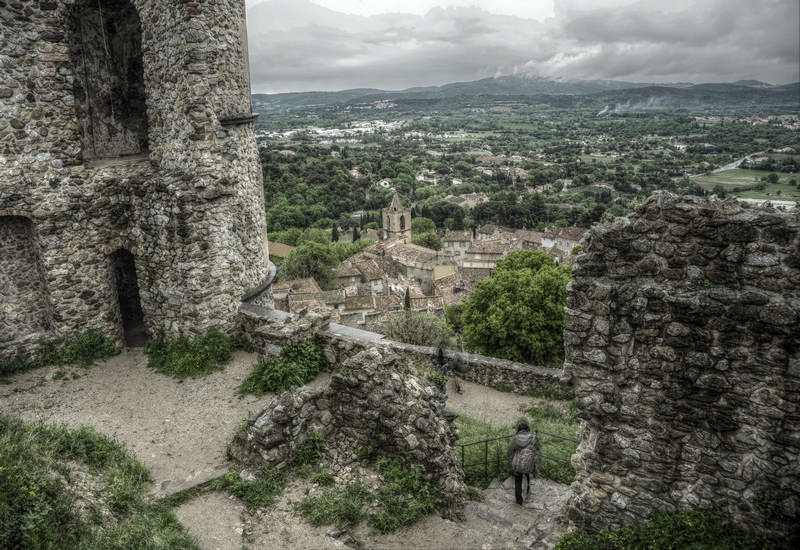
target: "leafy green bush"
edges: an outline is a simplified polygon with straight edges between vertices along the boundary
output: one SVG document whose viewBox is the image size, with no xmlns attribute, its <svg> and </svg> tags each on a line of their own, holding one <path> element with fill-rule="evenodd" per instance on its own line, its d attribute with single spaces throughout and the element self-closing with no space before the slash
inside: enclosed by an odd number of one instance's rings
<svg viewBox="0 0 800 550">
<path fill-rule="evenodd" d="M 281 393 L 293 386 L 301 386 L 312 380 L 321 372 L 331 367 L 320 347 L 308 341 L 304 341 L 285 347 L 281 352 L 281 359 L 268 358 L 266 361 L 256 364 L 250 374 L 243 382 L 239 390 L 241 396 L 250 393 L 259 396 L 267 392 Z"/>
<path fill-rule="evenodd" d="M 393 460 L 382 457 L 375 463 L 384 482 L 378 490 L 378 497 L 382 510 L 369 518 L 369 524 L 383 532 L 387 532 L 403 526 L 411 525 L 434 510 L 435 500 L 430 483 L 426 478 L 422 470 L 417 468 L 411 469 L 403 462 L 397 459 Z"/>
<path fill-rule="evenodd" d="M 171 511 L 146 502 L 144 498 L 145 483 L 148 478 L 147 470 L 114 442 L 85 427 L 77 430 L 26 423 L 0 414 L 0 548 L 54 548 L 175 549 L 196 549 L 195 544 L 175 519 Z M 99 485 L 95 491 L 102 498 L 86 513 L 79 513 L 75 506 L 75 495 L 64 480 L 74 468 L 74 463 L 78 463 L 83 471 L 89 470 Z"/>
<path fill-rule="evenodd" d="M 6 375 L 21 372 L 48 365 L 55 365 L 76 364 L 85 368 L 91 366 L 95 360 L 101 360 L 118 354 L 119 350 L 107 338 L 95 331 L 89 330 L 82 333 L 59 340 L 45 342 L 36 357 L 28 358 L 17 356 L 9 360 L 0 362 L 0 375 Z"/>
<path fill-rule="evenodd" d="M 270 507 L 274 505 L 277 496 L 281 494 L 287 483 L 286 474 L 282 471 L 263 468 L 256 479 L 252 481 L 242 481 L 239 477 L 239 471 L 232 470 L 223 476 L 213 481 L 210 487 L 214 490 L 226 490 L 236 497 L 240 498 L 246 507 L 250 509 Z"/>
<path fill-rule="evenodd" d="M 698 550 L 726 550 L 732 548 L 739 550 L 757 550 L 786 547 L 763 537 L 748 532 L 738 526 L 720 519 L 712 515 L 699 512 L 676 512 L 670 513 L 655 511 L 648 522 L 634 524 L 615 531 L 607 530 L 595 535 L 580 533 L 570 533 L 561 538 L 556 546 L 556 550 L 646 550 L 666 548 L 690 548 Z"/>
<path fill-rule="evenodd" d="M 225 363 L 229 360 L 234 350 L 241 349 L 252 351 L 252 347 L 247 340 L 242 337 L 230 337 L 212 327 L 204 334 L 191 339 L 182 336 L 174 339 L 168 339 L 162 334 L 146 343 L 145 352 L 148 356 L 148 366 L 159 372 L 178 378 L 201 375 L 222 369 Z"/>
</svg>

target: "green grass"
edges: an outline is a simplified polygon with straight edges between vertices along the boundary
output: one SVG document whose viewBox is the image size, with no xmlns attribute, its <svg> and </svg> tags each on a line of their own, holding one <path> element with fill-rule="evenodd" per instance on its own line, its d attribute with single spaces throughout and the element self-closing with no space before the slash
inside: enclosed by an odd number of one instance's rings
<svg viewBox="0 0 800 550">
<path fill-rule="evenodd" d="M 288 477 L 285 471 L 263 468 L 254 481 L 242 481 L 239 476 L 239 471 L 231 470 L 223 476 L 213 481 L 210 486 L 210 490 L 225 490 L 240 499 L 248 509 L 265 508 L 273 506 L 279 496 L 283 491 L 288 481 Z"/>
<path fill-rule="evenodd" d="M 75 430 L 27 423 L 0 415 L 0 540 L 0 548 L 60 548 L 91 549 L 97 548 L 136 549 L 193 549 L 197 546 L 179 524 L 169 509 L 149 502 L 143 497 L 148 476 L 148 471 L 118 444 L 86 427 Z M 91 491 L 93 498 L 81 501 L 85 511 L 79 512 L 77 504 L 78 496 L 72 486 L 76 465 L 79 470 L 91 476 L 95 484 Z"/>
<path fill-rule="evenodd" d="M 86 368 L 92 365 L 94 361 L 108 358 L 118 354 L 120 350 L 113 345 L 110 340 L 93 330 L 89 330 L 82 333 L 66 337 L 60 340 L 49 341 L 44 344 L 36 357 L 29 357 L 17 356 L 12 359 L 0 362 L 0 377 L 49 365 L 61 365 L 74 364 Z"/>
<path fill-rule="evenodd" d="M 295 505 L 296 512 L 312 526 L 333 525 L 340 529 L 351 528 L 366 516 L 361 510 L 370 500 L 370 492 L 360 481 L 344 486 L 327 487 L 319 496 L 307 497 Z"/>
<path fill-rule="evenodd" d="M 223 368 L 235 350 L 241 349 L 252 351 L 252 345 L 242 337 L 229 337 L 213 327 L 204 334 L 193 338 L 181 337 L 170 339 L 165 338 L 163 334 L 157 338 L 148 341 L 145 346 L 145 352 L 148 356 L 148 366 L 161 373 L 178 378 L 183 378 L 204 375 Z"/>
<path fill-rule="evenodd" d="M 293 386 L 301 386 L 311 381 L 321 372 L 329 369 L 330 365 L 320 347 L 310 342 L 299 342 L 282 349 L 280 359 L 269 358 L 265 361 L 255 365 L 252 371 L 241 385 L 239 391 L 240 395 L 251 394 L 260 396 L 267 392 L 281 393 Z"/>
<path fill-rule="evenodd" d="M 798 179 L 796 174 L 779 173 L 779 182 L 773 184 L 764 182 L 760 179 L 768 174 L 764 171 L 744 169 L 735 169 L 696 177 L 694 182 L 704 189 L 710 191 L 717 186 L 721 186 L 728 192 L 742 198 L 750 198 L 780 200 L 800 200 L 800 189 L 794 185 L 787 183 L 793 179 Z M 763 182 L 765 186 L 763 190 L 742 190 L 738 188 L 754 186 Z"/>
<path fill-rule="evenodd" d="M 652 514 L 650 521 L 634 524 L 615 531 L 607 530 L 597 534 L 573 533 L 565 535 L 556 546 L 556 550 L 646 550 L 663 549 L 726 550 L 734 548 L 738 550 L 759 550 L 789 548 L 789 545 L 765 538 L 749 532 L 738 526 L 711 515 L 699 512 L 680 512 L 668 513 L 657 511 Z"/>
<path fill-rule="evenodd" d="M 513 424 L 501 427 L 496 427 L 476 419 L 461 415 L 455 420 L 460 436 L 456 450 L 458 459 L 461 463 L 463 444 L 463 460 L 466 482 L 470 485 L 485 488 L 494 479 L 504 479 L 513 474 L 505 453 L 515 431 Z M 569 462 L 577 447 L 577 443 L 547 436 L 544 432 L 574 439 L 578 438 L 578 427 L 574 420 L 575 412 L 574 402 L 554 401 L 526 410 L 531 429 L 538 431 L 542 454 L 567 461 L 567 464 L 542 458 L 538 462 L 538 476 L 558 482 L 567 484 L 573 481 L 576 472 Z M 502 438 L 487 443 L 470 444 L 496 438 Z M 489 465 L 483 466 L 488 458 Z M 518 419 L 510 419 L 512 423 Z"/>
<path fill-rule="evenodd" d="M 313 526 L 333 525 L 341 529 L 349 528 L 366 519 L 370 525 L 382 532 L 389 532 L 401 527 L 413 524 L 434 510 L 436 500 L 430 482 L 420 468 L 410 468 L 408 464 L 398 459 L 389 459 L 382 456 L 377 458 L 375 465 L 381 477 L 381 484 L 374 495 L 360 480 L 344 486 L 328 486 L 318 495 L 306 497 L 299 503 L 295 505 L 296 512 Z M 375 500 L 378 504 L 377 510 L 371 513 L 365 510 L 366 506 Z M 331 483 L 331 478 L 327 471 L 321 471 L 322 479 L 327 484 Z"/>
</svg>

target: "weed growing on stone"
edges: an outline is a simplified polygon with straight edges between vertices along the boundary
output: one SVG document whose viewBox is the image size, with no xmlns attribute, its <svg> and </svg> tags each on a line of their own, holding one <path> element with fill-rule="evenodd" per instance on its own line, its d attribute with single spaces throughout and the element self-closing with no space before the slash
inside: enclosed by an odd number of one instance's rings
<svg viewBox="0 0 800 550">
<path fill-rule="evenodd" d="M 0 523 L 0 548 L 43 548 L 196 549 L 195 544 L 168 509 L 147 502 L 144 495 L 147 470 L 116 443 L 86 427 L 75 430 L 27 423 L 0 415 L 0 511 L 3 519 Z"/>
<path fill-rule="evenodd" d="M 321 372 L 329 369 L 330 365 L 320 347 L 310 342 L 299 342 L 290 346 L 284 347 L 281 352 L 281 359 L 269 358 L 263 362 L 256 364 L 251 372 L 241 385 L 239 391 L 240 395 L 251 394 L 260 396 L 267 392 L 281 393 L 293 386 L 301 386 L 312 380 Z"/>
<path fill-rule="evenodd" d="M 178 378 L 182 378 L 207 374 L 216 370 L 221 370 L 230 359 L 233 352 L 240 349 L 247 351 L 252 351 L 252 347 L 247 340 L 242 337 L 229 337 L 213 327 L 204 334 L 191 339 L 184 337 L 168 339 L 162 334 L 146 343 L 145 352 L 148 356 L 148 366 L 159 372 Z"/>
<path fill-rule="evenodd" d="M 655 511 L 648 522 L 634 524 L 615 531 L 607 530 L 598 534 L 572 533 L 565 535 L 556 546 L 556 550 L 594 550 L 600 548 L 608 550 L 647 550 L 657 548 L 690 548 L 700 550 L 721 550 L 733 548 L 740 550 L 755 550 L 789 548 L 783 544 L 746 531 L 741 527 L 708 514 L 699 512 L 676 512 L 670 513 Z"/>
<path fill-rule="evenodd" d="M 317 462 L 322 455 L 325 449 L 325 440 L 323 436 L 315 431 L 308 433 L 304 442 L 296 450 L 294 458 L 294 462 L 298 465 L 312 465 Z"/>
</svg>

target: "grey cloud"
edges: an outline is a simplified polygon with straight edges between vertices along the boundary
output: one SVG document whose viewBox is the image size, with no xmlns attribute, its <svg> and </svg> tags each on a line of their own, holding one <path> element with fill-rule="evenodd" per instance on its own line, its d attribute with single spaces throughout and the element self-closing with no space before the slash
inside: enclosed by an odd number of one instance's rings
<svg viewBox="0 0 800 550">
<path fill-rule="evenodd" d="M 394 14 L 360 17 L 336 13 L 303 0 L 272 0 L 247 11 L 253 91 L 297 91 L 373 87 L 397 89 L 481 78 L 498 74 L 526 72 L 554 77 L 623 79 L 650 82 L 685 81 L 705 82 L 754 78 L 780 83 L 800 80 L 798 65 L 798 3 L 793 0 L 765 0 L 755 5 L 747 0 L 710 0 L 694 2 L 694 9 L 671 8 L 665 13 L 662 0 L 643 0 L 620 9 L 557 10 L 555 18 L 542 23 L 515 17 L 493 15 L 476 8 L 434 9 L 424 16 Z"/>
</svg>

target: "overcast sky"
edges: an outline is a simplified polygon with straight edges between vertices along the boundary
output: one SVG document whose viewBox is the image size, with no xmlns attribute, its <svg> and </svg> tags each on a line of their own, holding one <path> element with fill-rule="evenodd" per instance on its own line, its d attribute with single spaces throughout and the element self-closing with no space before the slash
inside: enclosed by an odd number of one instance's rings
<svg viewBox="0 0 800 550">
<path fill-rule="evenodd" d="M 252 84 L 253 92 L 332 91 L 363 87 L 393 90 L 474 80 L 498 75 L 521 74 L 570 79 L 610 79 L 637 82 L 731 82 L 747 78 L 778 84 L 800 81 L 800 2 L 794 0 L 539 0 L 246 0 Z"/>
</svg>

